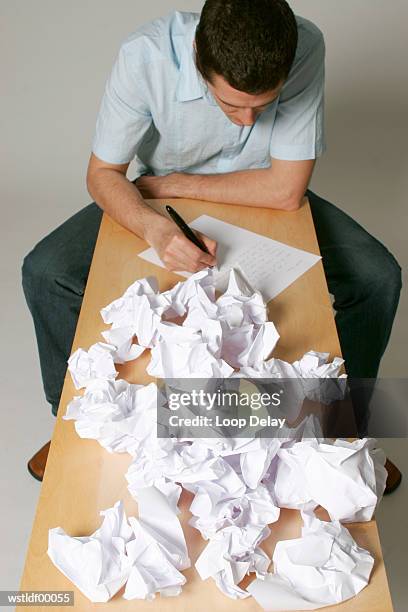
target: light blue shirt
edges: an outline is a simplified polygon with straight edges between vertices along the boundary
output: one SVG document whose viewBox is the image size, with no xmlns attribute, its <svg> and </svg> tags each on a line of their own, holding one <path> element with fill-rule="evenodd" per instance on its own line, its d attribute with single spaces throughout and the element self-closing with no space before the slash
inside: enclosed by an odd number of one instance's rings
<svg viewBox="0 0 408 612">
<path fill-rule="evenodd" d="M 278 98 L 260 115 L 253 126 L 238 126 L 231 122 L 218 105 L 195 67 L 193 51 L 193 42 L 199 14 L 174 11 L 168 16 L 150 22 L 128 37 L 122 45 L 106 86 L 98 117 L 92 151 L 99 158 L 112 164 L 124 164 L 134 159 L 138 175 L 149 172 L 160 176 L 174 171 L 194 173 L 221 173 L 253 168 L 269 168 L 272 158 L 287 160 L 313 159 L 322 154 L 324 147 L 323 122 L 324 81 L 324 41 L 320 30 L 308 20 L 297 17 L 299 38 L 294 64 Z"/>
</svg>

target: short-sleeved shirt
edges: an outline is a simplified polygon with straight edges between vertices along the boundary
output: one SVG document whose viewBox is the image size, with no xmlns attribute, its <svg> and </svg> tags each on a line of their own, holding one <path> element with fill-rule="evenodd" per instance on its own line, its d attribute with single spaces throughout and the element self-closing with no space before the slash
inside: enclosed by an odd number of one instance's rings
<svg viewBox="0 0 408 612">
<path fill-rule="evenodd" d="M 298 43 L 294 62 L 278 98 L 259 115 L 252 126 L 239 126 L 231 122 L 218 105 L 195 66 L 193 42 L 200 14 L 183 12 L 174 12 L 169 15 L 146 24 L 128 37 L 122 45 L 106 86 L 98 117 L 92 151 L 99 158 L 111 164 L 123 164 L 134 160 L 138 174 L 149 173 L 163 175 L 174 171 L 205 174 L 222 173 L 246 169 L 270 167 L 272 158 L 287 160 L 313 159 L 322 154 L 324 148 L 323 117 L 324 85 L 324 42 L 322 34 L 316 26 L 304 18 L 296 17 L 298 28 Z"/>
</svg>

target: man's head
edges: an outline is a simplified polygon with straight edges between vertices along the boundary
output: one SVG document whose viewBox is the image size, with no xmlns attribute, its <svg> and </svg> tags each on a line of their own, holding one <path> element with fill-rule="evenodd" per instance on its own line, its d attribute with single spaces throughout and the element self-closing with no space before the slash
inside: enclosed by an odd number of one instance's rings
<svg viewBox="0 0 408 612">
<path fill-rule="evenodd" d="M 197 68 L 206 81 L 218 104 L 231 120 L 240 125 L 251 125 L 262 110 L 277 97 L 282 86 L 287 77 L 295 55 L 297 43 L 297 24 L 293 13 L 285 0 L 206 0 L 196 32 L 195 41 Z"/>
</svg>

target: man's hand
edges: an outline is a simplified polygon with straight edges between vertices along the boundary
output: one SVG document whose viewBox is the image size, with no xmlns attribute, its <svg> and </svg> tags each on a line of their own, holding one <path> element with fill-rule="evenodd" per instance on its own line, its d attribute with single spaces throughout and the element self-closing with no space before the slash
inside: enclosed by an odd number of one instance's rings
<svg viewBox="0 0 408 612">
<path fill-rule="evenodd" d="M 179 229 L 173 222 L 164 217 L 156 219 L 154 224 L 145 232 L 145 238 L 152 247 L 153 247 L 168 270 L 173 271 L 179 271 L 196 272 L 210 266 L 216 265 L 216 242 L 199 232 L 195 232 L 205 244 L 210 254 L 205 253 L 191 242 Z"/>
<path fill-rule="evenodd" d="M 144 175 L 139 177 L 134 183 L 144 199 L 151 199 L 159 198 L 158 199 L 179 197 L 180 192 L 177 186 L 183 176 L 175 172 L 171 174 L 163 176 L 156 176 Z"/>
</svg>

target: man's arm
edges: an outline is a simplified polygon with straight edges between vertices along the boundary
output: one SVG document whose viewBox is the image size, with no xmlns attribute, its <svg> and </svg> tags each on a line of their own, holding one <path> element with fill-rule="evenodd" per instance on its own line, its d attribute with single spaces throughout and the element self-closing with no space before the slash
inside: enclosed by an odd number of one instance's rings
<svg viewBox="0 0 408 612">
<path fill-rule="evenodd" d="M 277 159 L 272 159 L 271 167 L 263 169 L 252 169 L 221 174 L 205 175 L 174 173 L 164 176 L 153 177 L 147 176 L 140 177 L 135 183 L 143 196 L 154 198 L 181 197 L 225 203 L 270 208 L 291 211 L 298 209 L 309 183 L 314 168 L 315 160 L 288 161 Z"/>
<path fill-rule="evenodd" d="M 187 239 L 172 221 L 154 210 L 145 202 L 137 187 L 127 179 L 126 174 L 129 163 L 119 165 L 106 163 L 91 153 L 87 175 L 87 185 L 90 195 L 104 211 L 121 225 L 147 241 L 157 252 L 163 262 L 169 270 L 183 270 L 195 272 L 208 266 L 214 266 L 216 262 L 215 256 L 216 242 L 200 234 L 211 255 L 206 254 Z"/>
</svg>

